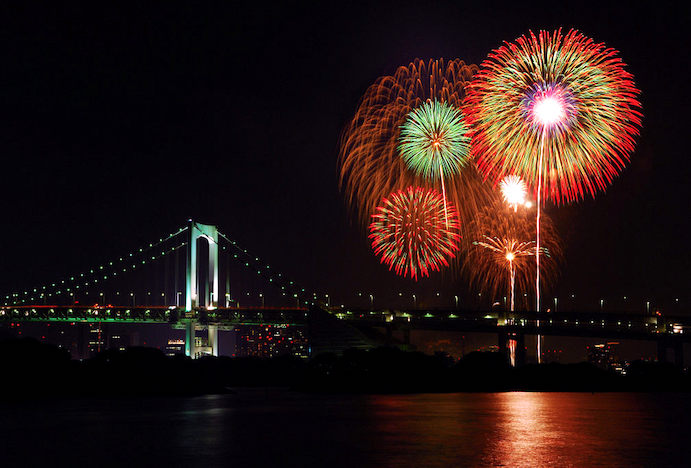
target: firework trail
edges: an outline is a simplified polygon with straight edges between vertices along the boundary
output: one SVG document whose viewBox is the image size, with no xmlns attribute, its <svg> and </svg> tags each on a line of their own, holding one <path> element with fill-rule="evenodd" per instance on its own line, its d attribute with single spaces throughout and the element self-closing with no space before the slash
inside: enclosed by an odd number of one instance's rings
<svg viewBox="0 0 691 468">
<path fill-rule="evenodd" d="M 462 167 L 468 162 L 470 143 L 468 128 L 464 121 L 462 112 L 450 106 L 435 100 L 427 102 L 410 112 L 400 132 L 400 138 L 399 151 L 407 166 L 417 174 L 428 179 L 439 178 L 441 184 L 446 220 L 446 194 L 444 178 L 450 176 L 454 176 L 460 173 Z"/>
<path fill-rule="evenodd" d="M 530 294 L 531 279 L 535 270 L 535 256 L 536 250 L 534 212 L 522 209 L 517 212 L 497 199 L 493 204 L 481 210 L 469 227 L 472 237 L 472 246 L 463 259 L 463 270 L 472 284 L 491 296 L 503 296 L 508 292 L 510 298 L 512 282 L 516 291 Z M 541 258 L 543 262 L 540 279 L 548 286 L 553 283 L 558 274 L 558 268 L 562 254 L 561 242 L 550 218 L 543 215 Z M 527 299 L 523 305 L 526 309 L 528 305 Z"/>
<path fill-rule="evenodd" d="M 558 30 L 551 33 L 544 31 L 519 38 L 490 53 L 469 89 L 466 104 L 467 120 L 473 128 L 473 153 L 484 176 L 495 181 L 512 174 L 520 176 L 534 189 L 537 203 L 536 230 L 536 310 L 540 312 L 541 242 L 540 224 L 542 197 L 559 203 L 573 201 L 606 188 L 629 160 L 641 122 L 640 104 L 637 99 L 639 92 L 616 51 L 573 30 L 564 35 Z M 540 339 L 538 335 L 538 362 L 540 362 Z"/>
<path fill-rule="evenodd" d="M 464 137 L 457 134 L 466 127 L 458 121 L 467 85 L 478 69 L 459 60 L 445 61 L 441 59 L 424 61 L 417 59 L 405 67 L 400 67 L 393 76 L 383 76 L 367 89 L 353 118 L 342 135 L 339 160 L 340 176 L 339 181 L 347 202 L 363 226 L 367 226 L 379 202 L 391 193 L 412 186 L 433 188 L 445 192 L 445 198 L 455 206 L 461 220 L 472 218 L 479 207 L 483 207 L 490 196 L 491 188 L 483 182 L 475 166 L 461 153 L 438 164 L 434 157 L 425 159 L 424 154 L 415 151 L 421 147 L 414 134 L 429 128 L 430 118 L 443 117 L 444 122 L 452 124 L 454 136 L 452 148 L 458 148 Z"/>
<path fill-rule="evenodd" d="M 519 37 L 514 43 L 508 43 L 491 53 L 469 87 L 465 107 L 466 119 L 473 128 L 473 152 L 481 173 L 496 182 L 508 175 L 518 175 L 533 189 L 541 185 L 539 196 L 557 203 L 574 201 L 603 190 L 625 166 L 634 147 L 641 121 L 640 104 L 637 99 L 639 92 L 616 51 L 573 30 L 564 35 L 559 30 Z M 540 147 L 544 143 L 543 164 L 538 164 Z M 537 178 L 542 169 L 541 184 Z"/>
</svg>

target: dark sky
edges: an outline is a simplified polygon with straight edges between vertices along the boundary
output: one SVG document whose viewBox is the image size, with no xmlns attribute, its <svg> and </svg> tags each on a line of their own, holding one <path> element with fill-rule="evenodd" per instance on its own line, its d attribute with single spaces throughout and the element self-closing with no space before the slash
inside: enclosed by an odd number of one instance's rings
<svg viewBox="0 0 691 468">
<path fill-rule="evenodd" d="M 574 27 L 620 51 L 642 92 L 643 130 L 631 163 L 606 193 L 573 206 L 548 208 L 568 244 L 557 295 L 577 294 L 586 307 L 596 307 L 598 296 L 613 301 L 624 294 L 637 299 L 635 310 L 642 310 L 644 297 L 663 305 L 678 297 L 688 306 L 689 266 L 689 108 L 688 13 L 672 2 L 625 2 L 620 5 L 555 2 L 505 5 L 488 2 L 394 2 L 386 3 L 286 2 L 212 5 L 208 2 L 68 3 L 41 7 L 26 3 L 2 9 L 0 132 L 2 167 L 0 290 L 4 293 L 38 285 L 105 261 L 182 226 L 189 217 L 216 225 L 247 248 L 310 289 L 328 293 L 347 304 L 357 291 L 370 291 L 383 301 L 394 291 L 472 295 L 468 288 L 451 274 L 414 282 L 396 279 L 372 255 L 364 235 L 351 223 L 337 184 L 338 138 L 369 83 L 416 58 L 457 58 L 479 64 L 491 49 L 530 30 Z"/>
</svg>

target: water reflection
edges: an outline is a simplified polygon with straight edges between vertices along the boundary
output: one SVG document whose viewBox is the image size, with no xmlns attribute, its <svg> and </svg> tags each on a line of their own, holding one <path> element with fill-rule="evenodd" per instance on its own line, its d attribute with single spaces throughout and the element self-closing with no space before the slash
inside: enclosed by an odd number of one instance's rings
<svg viewBox="0 0 691 468">
<path fill-rule="evenodd" d="M 682 394 L 580 394 L 556 393 L 446 394 L 390 395 L 311 395 L 278 390 L 242 390 L 236 395 L 192 398 L 91 400 L 14 404 L 0 409 L 0 437 L 5 449 L 0 451 L 0 466 L 34 466 L 51 463 L 58 457 L 65 465 L 88 466 L 96 459 L 104 465 L 203 466 L 394 467 L 499 466 L 684 466 L 691 441 L 687 428 L 691 422 L 691 395 Z"/>
<path fill-rule="evenodd" d="M 520 466 L 553 465 L 562 466 L 574 463 L 569 454 L 565 454 L 562 449 L 566 438 L 564 433 L 560 429 L 562 425 L 555 425 L 551 418 L 556 417 L 564 421 L 572 416 L 568 408 L 559 408 L 560 415 L 554 415 L 555 409 L 552 404 L 554 400 L 550 394 L 513 392 L 493 395 L 499 408 L 498 417 L 497 434 L 493 437 L 496 442 L 486 455 L 487 459 L 491 464 L 501 466 Z"/>
<path fill-rule="evenodd" d="M 374 430 L 372 436 L 382 444 L 381 454 L 377 459 L 379 466 L 571 466 L 674 465 L 686 457 L 686 448 L 691 440 L 685 428 L 674 414 L 688 423 L 691 407 L 691 396 L 685 395 L 588 394 L 558 393 L 516 393 L 394 396 L 372 396 Z"/>
</svg>

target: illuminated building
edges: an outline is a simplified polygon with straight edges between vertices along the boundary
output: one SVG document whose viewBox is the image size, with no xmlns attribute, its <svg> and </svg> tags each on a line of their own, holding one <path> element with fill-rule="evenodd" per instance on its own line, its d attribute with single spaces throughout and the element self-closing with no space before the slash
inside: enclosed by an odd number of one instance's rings
<svg viewBox="0 0 691 468">
<path fill-rule="evenodd" d="M 587 347 L 588 353 L 587 358 L 588 362 L 602 369 L 612 370 L 620 374 L 625 375 L 626 371 L 624 363 L 621 362 L 616 354 L 616 346 L 620 344 L 619 342 L 606 342 Z"/>
<path fill-rule="evenodd" d="M 128 335 L 124 335 L 116 333 L 109 336 L 108 345 L 108 349 L 120 351 L 125 351 L 130 344 L 130 338 Z"/>
<path fill-rule="evenodd" d="M 172 356 L 180 354 L 184 354 L 185 350 L 185 339 L 169 339 L 166 346 L 165 351 L 165 356 Z"/>
<path fill-rule="evenodd" d="M 309 357 L 309 346 L 306 331 L 303 327 L 297 327 L 286 324 L 279 325 L 241 326 L 236 328 L 237 337 L 236 344 L 236 356 L 269 358 L 284 355 L 291 355 L 303 358 Z"/>
<path fill-rule="evenodd" d="M 88 323 L 87 340 L 87 352 L 85 357 L 91 357 L 97 354 L 106 348 L 104 326 L 100 323 Z"/>
<path fill-rule="evenodd" d="M 212 346 L 210 346 L 208 339 L 200 336 L 195 336 L 195 344 L 194 351 L 195 349 L 194 357 L 197 358 L 204 356 L 212 356 L 213 354 Z"/>
</svg>

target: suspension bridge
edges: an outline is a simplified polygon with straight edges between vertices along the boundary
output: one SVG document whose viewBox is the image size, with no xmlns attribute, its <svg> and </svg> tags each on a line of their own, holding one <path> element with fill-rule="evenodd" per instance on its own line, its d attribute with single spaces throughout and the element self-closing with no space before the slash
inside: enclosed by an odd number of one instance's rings
<svg viewBox="0 0 691 468">
<path fill-rule="evenodd" d="M 187 225 L 170 234 L 124 256 L 45 285 L 5 296 L 4 305 L 0 306 L 0 322 L 167 324 L 185 330 L 185 355 L 198 357 L 195 336 L 200 329 L 206 332 L 210 354 L 218 356 L 218 332 L 240 326 L 266 325 L 303 327 L 313 332 L 317 322 L 327 334 L 325 349 L 369 346 L 366 336 L 372 336 L 371 330 L 381 330 L 382 342 L 389 342 L 394 331 L 403 331 L 403 343 L 410 343 L 410 330 L 436 330 L 487 333 L 496 333 L 500 350 L 511 348 L 522 350 L 526 335 L 583 337 L 656 341 L 658 348 L 658 360 L 667 360 L 667 350 L 673 350 L 675 363 L 683 363 L 683 344 L 691 341 L 691 321 L 688 317 L 574 312 L 566 313 L 487 311 L 464 311 L 456 309 L 432 309 L 421 307 L 405 310 L 381 309 L 360 309 L 342 306 L 332 307 L 318 300 L 317 294 L 307 292 L 238 245 L 215 226 L 189 220 Z M 269 284 L 284 303 L 283 307 L 265 307 L 265 298 L 268 294 L 259 293 L 260 304 L 241 306 L 241 294 L 232 295 L 230 278 L 236 283 L 249 274 Z M 122 278 L 143 273 L 136 281 L 143 282 L 163 276 L 162 293 L 111 291 L 123 285 Z M 151 265 L 162 265 L 163 271 L 152 274 Z M 245 273 L 231 273 L 232 264 L 240 267 Z M 524 358 L 519 351 L 517 362 L 523 362 Z M 311 341 L 320 341 L 312 332 Z M 105 299 L 115 297 L 114 305 Z M 284 305 L 295 300 L 292 306 Z M 139 304 L 143 297 L 146 304 Z"/>
<path fill-rule="evenodd" d="M 0 321 L 9 322 L 167 324 L 185 329 L 185 354 L 194 357 L 198 355 L 195 345 L 196 331 L 206 330 L 211 354 L 218 356 L 218 331 L 238 326 L 257 325 L 287 325 L 303 327 L 307 326 L 309 300 L 305 300 L 306 292 L 267 265 L 260 264 L 260 258 L 252 256 L 214 226 L 189 220 L 187 225 L 160 239 L 117 259 L 49 284 L 5 296 L 4 305 L 0 306 Z M 262 277 L 288 300 L 295 299 L 295 307 L 265 307 L 264 295 L 260 293 L 262 305 L 241 307 L 238 299 L 233 299 L 230 290 L 231 260 Z M 175 258 L 165 266 L 164 276 L 172 276 L 159 294 L 112 291 L 114 282 L 122 286 L 122 278 L 144 271 L 149 277 L 152 264 L 161 264 L 170 257 Z M 226 260 L 225 290 L 221 291 L 220 266 L 222 257 Z M 184 251 L 184 268 L 179 268 L 179 251 Z M 90 298 L 96 299 L 95 303 L 83 304 Z M 100 291 L 95 295 L 88 293 L 95 288 Z M 115 304 L 106 301 L 108 297 L 116 299 Z M 149 304 L 137 304 L 142 298 Z M 172 288 L 172 294 L 165 293 Z"/>
</svg>

